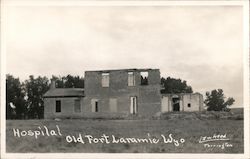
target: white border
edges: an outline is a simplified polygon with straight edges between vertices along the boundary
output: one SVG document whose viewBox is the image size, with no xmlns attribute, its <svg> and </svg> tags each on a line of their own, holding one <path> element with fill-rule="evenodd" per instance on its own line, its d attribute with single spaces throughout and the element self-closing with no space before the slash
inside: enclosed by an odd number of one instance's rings
<svg viewBox="0 0 250 159">
<path fill-rule="evenodd" d="M 246 155 L 250 158 L 250 146 L 249 148 L 250 141 L 249 137 L 250 133 L 249 124 L 250 124 L 249 117 L 250 117 L 249 100 L 250 96 L 249 95 L 249 79 L 250 81 L 249 72 L 249 66 L 250 68 L 249 61 L 250 61 L 249 56 L 249 33 L 249 13 L 250 15 L 249 6 L 249 0 L 243 7 L 243 13 L 244 17 L 243 28 L 243 66 L 244 82 L 243 86 L 244 92 L 243 102 L 244 108 L 244 151 Z"/>
<path fill-rule="evenodd" d="M 249 153 L 249 142 L 250 144 L 249 135 L 249 70 L 249 0 L 227 1 L 162 1 L 108 1 L 102 0 L 90 1 L 72 0 L 74 1 L 66 0 L 60 0 L 62 1 L 54 0 L 50 1 L 46 0 L 45 1 L 37 0 L 32 1 L 30 0 L 26 1 L 20 0 L 21 1 L 13 0 L 3 0 L 1 7 L 1 74 L 1 158 L 68 158 L 118 158 L 116 157 L 127 158 L 238 158 L 236 159 L 245 158 L 250 158 Z M 210 154 L 203 153 L 199 154 L 185 153 L 168 153 L 164 154 L 154 153 L 141 153 L 137 154 L 131 153 L 120 153 L 116 154 L 102 153 L 65 153 L 67 154 L 59 153 L 6 153 L 5 144 L 6 144 L 5 133 L 6 120 L 5 119 L 5 98 L 6 100 L 5 91 L 5 80 L 6 76 L 5 72 L 6 60 L 5 28 L 6 10 L 6 6 L 10 6 L 8 5 L 15 6 L 172 6 L 176 5 L 179 6 L 194 6 L 203 5 L 210 6 L 233 5 L 243 6 L 244 22 L 244 28 L 242 28 L 244 32 L 244 48 L 244 54 L 243 58 L 244 66 L 244 129 L 244 154 Z"/>
<path fill-rule="evenodd" d="M 201 5 L 214 6 L 220 5 L 220 6 L 224 5 L 229 6 L 233 6 L 238 5 L 242 6 L 248 2 L 248 0 L 227 0 L 229 1 L 221 0 L 210 0 L 212 1 L 204 0 L 186 0 L 182 1 L 174 0 L 158 0 L 154 1 L 150 0 L 102 0 L 71 0 L 73 1 L 67 0 L 33 0 L 35 1 L 29 0 L 3 0 L 3 4 L 7 5 L 18 6 L 197 6 Z"/>
</svg>

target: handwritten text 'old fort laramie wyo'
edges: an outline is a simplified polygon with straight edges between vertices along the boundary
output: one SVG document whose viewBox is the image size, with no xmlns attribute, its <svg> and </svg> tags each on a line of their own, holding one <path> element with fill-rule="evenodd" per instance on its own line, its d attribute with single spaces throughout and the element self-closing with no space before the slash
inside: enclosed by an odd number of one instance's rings
<svg viewBox="0 0 250 159">
<path fill-rule="evenodd" d="M 181 138 L 177 139 L 173 137 L 173 134 L 162 134 L 158 137 L 153 136 L 149 133 L 147 133 L 142 137 L 120 137 L 113 135 L 109 135 L 103 134 L 99 136 L 95 136 L 90 134 L 84 134 L 80 133 L 76 135 L 69 135 L 67 134 L 63 135 L 63 133 L 58 125 L 57 126 L 56 124 L 55 129 L 50 129 L 46 126 L 38 126 L 36 130 L 22 130 L 17 128 L 13 128 L 13 133 L 14 137 L 19 137 L 17 138 L 26 137 L 34 137 L 34 139 L 38 139 L 39 137 L 46 136 L 50 137 L 57 136 L 65 137 L 65 141 L 69 143 L 73 143 L 71 142 L 84 144 L 88 143 L 89 144 L 96 144 L 100 143 L 105 144 L 113 144 L 124 143 L 124 144 L 128 143 L 135 144 L 139 143 L 154 144 L 163 143 L 168 144 L 172 144 L 175 146 L 180 146 L 180 145 L 185 143 L 185 139 Z"/>
</svg>

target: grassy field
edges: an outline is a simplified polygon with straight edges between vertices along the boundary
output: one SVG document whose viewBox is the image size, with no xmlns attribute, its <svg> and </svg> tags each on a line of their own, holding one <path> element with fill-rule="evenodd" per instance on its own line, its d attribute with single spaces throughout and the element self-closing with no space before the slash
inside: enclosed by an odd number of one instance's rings
<svg viewBox="0 0 250 159">
<path fill-rule="evenodd" d="M 145 153 L 243 153 L 243 120 L 182 120 L 178 119 L 172 120 L 91 120 L 70 119 L 61 121 L 49 120 L 8 120 L 6 124 L 6 146 L 7 152 L 38 152 L 42 153 L 57 152 L 75 152 L 82 153 L 86 152 L 90 153 L 94 152 L 96 153 L 100 152 L 111 153 Z M 160 139 L 160 142 L 156 144 L 144 143 L 96 143 L 96 144 L 87 142 L 87 138 L 84 138 L 85 135 L 91 135 L 94 137 L 99 137 L 104 134 L 109 136 L 114 135 L 117 139 L 129 137 L 138 138 L 146 138 L 149 133 L 151 138 Z M 36 140 L 34 136 L 14 137 L 13 129 L 26 130 L 38 130 L 38 126 L 42 127 L 45 126 L 50 130 L 56 130 L 56 125 L 59 126 L 62 136 L 39 136 Z M 232 147 L 226 147 L 223 149 L 220 147 L 205 147 L 203 143 L 199 143 L 200 136 L 212 136 L 215 134 L 219 134 L 223 135 L 226 134 L 226 137 L 230 139 L 229 141 L 220 141 L 206 142 L 215 145 L 221 145 L 225 142 L 232 145 Z M 168 136 L 171 133 L 176 140 L 182 138 L 186 141 L 178 146 L 176 146 L 172 143 L 164 143 L 160 135 Z M 84 144 L 71 142 L 70 144 L 65 139 L 67 135 L 71 135 L 78 136 L 80 132 L 85 142 Z"/>
<path fill-rule="evenodd" d="M 242 108 L 230 108 L 231 110 L 229 111 L 237 114 L 244 114 L 244 109 Z"/>
</svg>

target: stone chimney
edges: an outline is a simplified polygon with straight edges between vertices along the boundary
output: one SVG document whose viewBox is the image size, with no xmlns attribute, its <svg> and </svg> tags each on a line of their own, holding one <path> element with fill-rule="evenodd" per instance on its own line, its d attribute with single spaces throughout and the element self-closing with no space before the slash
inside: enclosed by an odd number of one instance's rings
<svg viewBox="0 0 250 159">
<path fill-rule="evenodd" d="M 51 81 L 50 88 L 51 89 L 55 89 L 56 87 L 56 81 L 52 79 Z"/>
</svg>

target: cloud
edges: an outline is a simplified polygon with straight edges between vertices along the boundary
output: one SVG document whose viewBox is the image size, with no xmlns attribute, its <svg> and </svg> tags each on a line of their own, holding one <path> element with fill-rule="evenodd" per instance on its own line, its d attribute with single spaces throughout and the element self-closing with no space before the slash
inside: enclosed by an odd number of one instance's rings
<svg viewBox="0 0 250 159">
<path fill-rule="evenodd" d="M 83 76 L 85 70 L 130 68 L 157 68 L 161 69 L 161 75 L 165 77 L 170 76 L 184 79 L 193 87 L 195 91 L 202 92 L 208 91 L 216 88 L 222 88 L 225 92 L 225 94 L 236 98 L 236 105 L 242 105 L 243 95 L 243 88 L 242 41 L 243 34 L 242 31 L 242 8 L 239 6 L 175 6 L 153 7 L 75 7 L 72 6 L 64 7 L 40 7 L 36 6 L 22 7 L 7 6 L 7 11 L 5 24 L 6 28 L 7 60 L 7 72 L 24 79 L 28 78 L 29 74 L 51 76 L 52 74 L 61 75 L 71 74 Z"/>
</svg>

